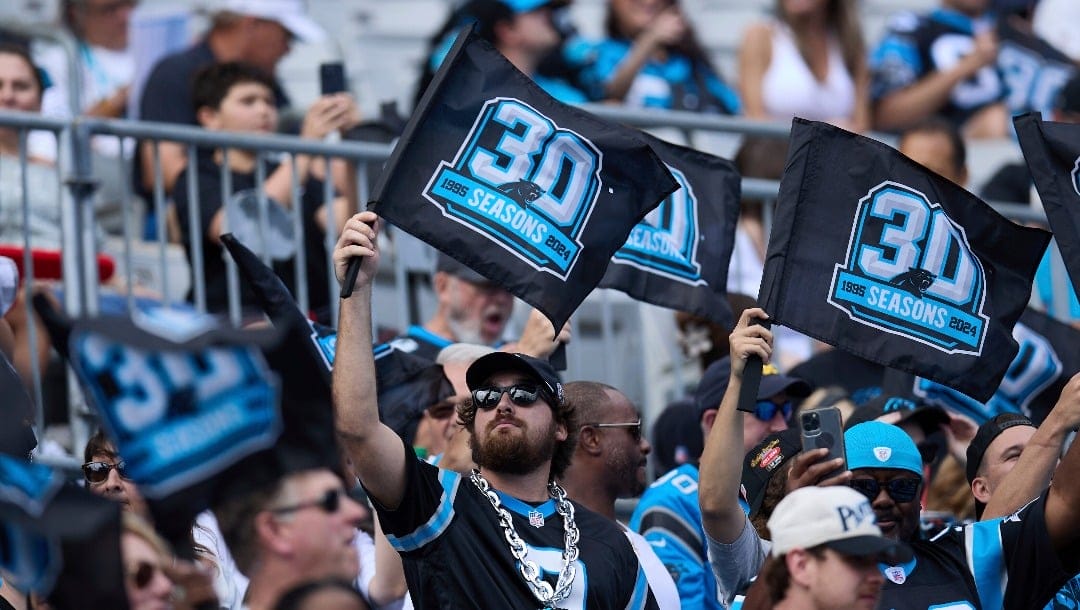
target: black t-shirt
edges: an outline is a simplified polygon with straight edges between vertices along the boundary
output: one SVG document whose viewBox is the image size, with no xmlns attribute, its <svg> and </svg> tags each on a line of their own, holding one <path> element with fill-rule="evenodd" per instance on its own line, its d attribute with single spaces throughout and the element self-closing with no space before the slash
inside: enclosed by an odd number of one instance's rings
<svg viewBox="0 0 1080 610">
<path fill-rule="evenodd" d="M 1012 516 L 945 530 L 931 540 L 921 540 L 911 543 L 916 557 L 902 569 L 888 568 L 878 608 L 894 610 L 922 610 L 937 608 L 954 610 L 975 609 L 1041 610 L 1070 578 L 1077 565 L 1062 566 L 1046 531 L 1044 512 L 1046 493 Z M 1074 564 L 1080 562 L 1080 556 L 1074 550 Z"/>
<path fill-rule="evenodd" d="M 190 48 L 164 57 L 154 65 L 147 79 L 139 101 L 139 120 L 198 126 L 196 109 L 193 100 L 193 86 L 195 77 L 199 71 L 217 61 L 208 43 L 204 40 Z M 135 191 L 148 200 L 153 196 L 142 188 L 141 151 L 137 150 L 133 173 Z M 279 109 L 289 105 L 289 99 L 278 81 L 273 79 L 276 105 Z"/>
<path fill-rule="evenodd" d="M 213 217 L 222 204 L 221 168 L 209 154 L 200 154 L 198 164 L 199 202 L 199 222 L 203 256 L 204 279 L 206 284 L 207 310 L 213 312 L 225 312 L 228 308 L 227 277 L 223 246 L 207 239 L 207 232 Z M 328 261 L 323 243 L 325 234 L 315 221 L 316 212 L 323 204 L 323 182 L 310 177 L 303 186 L 302 210 L 309 304 L 319 319 L 323 319 L 329 302 Z M 191 202 L 187 184 L 188 167 L 179 176 L 174 197 L 184 247 L 190 264 L 194 265 L 189 224 Z M 297 292 L 294 262 L 292 258 L 282 261 L 275 261 L 272 268 L 296 296 Z M 234 197 L 241 192 L 255 189 L 255 173 L 231 172 Z M 245 289 L 241 293 L 244 306 L 255 306 L 251 292 Z M 266 177 L 270 176 L 278 164 L 266 161 Z M 194 301 L 194 287 L 187 298 Z"/>
<path fill-rule="evenodd" d="M 398 508 L 390 512 L 372 498 L 388 540 L 402 556 L 409 590 L 416 608 L 433 609 L 465 608 L 492 609 L 525 609 L 542 607 L 521 577 L 493 507 L 470 479 L 450 470 L 441 470 L 420 460 L 403 444 L 407 465 L 406 491 Z M 576 523 L 580 533 L 576 576 L 569 596 L 555 605 L 570 610 L 593 610 L 658 607 L 629 540 L 615 523 L 574 503 Z M 528 559 L 540 565 L 543 578 L 554 586 L 562 561 L 564 545 L 563 519 L 555 510 L 554 499 L 535 506 L 499 492 L 502 505 L 511 513 L 515 530 L 528 547 Z M 533 523 L 542 523 L 538 528 L 530 524 L 529 512 L 535 512 Z"/>
</svg>

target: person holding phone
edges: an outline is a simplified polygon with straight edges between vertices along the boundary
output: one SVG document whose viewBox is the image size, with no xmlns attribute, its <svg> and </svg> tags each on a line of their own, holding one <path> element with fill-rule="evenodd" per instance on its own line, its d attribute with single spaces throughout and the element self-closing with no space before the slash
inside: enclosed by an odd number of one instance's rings
<svg viewBox="0 0 1080 610">
<path fill-rule="evenodd" d="M 704 569 L 715 584 L 710 590 L 712 607 L 729 607 L 739 592 L 745 590 L 762 566 L 769 547 L 752 524 L 748 515 L 750 506 L 740 500 L 744 457 L 768 432 L 756 437 L 749 436 L 759 424 L 757 414 L 750 416 L 736 409 L 745 365 L 750 355 L 760 357 L 764 364 L 759 398 L 772 389 L 775 368 L 770 365 L 773 353 L 773 332 L 752 320 L 767 320 L 769 316 L 761 308 L 751 308 L 744 311 L 729 339 L 731 354 L 724 386 L 713 399 L 718 406 L 713 412 L 700 462 L 697 492 L 702 532 L 708 551 L 701 554 Z M 824 474 L 843 467 L 842 459 L 821 461 L 828 451 L 822 448 L 801 455 L 792 461 L 790 470 L 775 468 L 770 475 L 787 474 L 786 490 L 819 483 Z M 794 397 L 809 395 L 809 385 L 800 380 L 785 389 L 785 394 Z M 843 483 L 851 474 L 845 473 L 821 484 Z"/>
</svg>

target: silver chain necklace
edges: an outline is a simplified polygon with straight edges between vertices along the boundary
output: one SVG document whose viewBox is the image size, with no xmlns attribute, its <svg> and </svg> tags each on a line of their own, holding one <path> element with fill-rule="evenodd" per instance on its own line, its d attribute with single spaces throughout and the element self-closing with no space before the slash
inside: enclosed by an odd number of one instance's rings
<svg viewBox="0 0 1080 610">
<path fill-rule="evenodd" d="M 564 525 L 564 538 L 563 565 L 554 588 L 547 582 L 540 578 L 540 569 L 536 563 L 528 559 L 528 547 L 517 534 L 510 512 L 503 507 L 497 494 L 477 469 L 473 469 L 470 478 L 473 483 L 487 498 L 496 511 L 511 553 L 518 562 L 520 574 L 538 601 L 542 604 L 544 610 L 554 609 L 556 603 L 568 597 L 576 574 L 575 564 L 579 553 L 577 545 L 579 538 L 579 532 L 574 519 L 574 506 L 567 500 L 565 491 L 556 481 L 551 481 L 548 486 L 550 496 L 556 500 L 556 512 L 562 516 Z"/>
</svg>

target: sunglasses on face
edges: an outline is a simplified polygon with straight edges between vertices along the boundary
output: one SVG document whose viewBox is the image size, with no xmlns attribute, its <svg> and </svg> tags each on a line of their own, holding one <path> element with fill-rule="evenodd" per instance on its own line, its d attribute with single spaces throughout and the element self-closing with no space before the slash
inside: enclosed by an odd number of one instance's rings
<svg viewBox="0 0 1080 610">
<path fill-rule="evenodd" d="M 89 483 L 98 484 L 105 482 L 107 479 L 111 470 L 116 469 L 121 478 L 127 479 L 126 467 L 126 463 L 121 460 L 114 464 L 103 462 L 89 462 L 82 465 L 82 469 L 85 478 Z"/>
<path fill-rule="evenodd" d="M 138 562 L 133 570 L 129 570 L 127 575 L 136 590 L 142 590 L 149 586 L 157 573 L 162 572 L 161 568 L 158 565 L 145 561 Z"/>
<path fill-rule="evenodd" d="M 303 502 L 293 505 L 269 509 L 269 512 L 276 514 L 285 514 L 309 508 L 318 508 L 328 514 L 332 514 L 338 511 L 341 505 L 341 498 L 345 492 L 341 489 L 330 489 L 320 498 L 314 500 Z"/>
<path fill-rule="evenodd" d="M 782 413 L 783 419 L 789 420 L 793 411 L 793 404 L 790 400 L 779 405 L 769 400 L 758 400 L 755 405 L 754 416 L 761 421 L 768 422 L 772 420 L 776 415 L 778 411 Z"/>
<path fill-rule="evenodd" d="M 583 424 L 582 427 L 605 428 L 623 428 L 627 429 L 632 437 L 636 441 L 640 441 L 642 437 L 642 423 L 640 419 L 634 422 L 606 423 L 593 423 Z"/>
<path fill-rule="evenodd" d="M 872 502 L 877 498 L 883 486 L 891 499 L 899 504 L 913 501 L 916 497 L 922 481 L 916 478 L 900 478 L 891 480 L 884 484 L 879 483 L 876 479 L 852 479 L 850 483 L 851 487 L 865 496 Z"/>
<path fill-rule="evenodd" d="M 472 391 L 472 398 L 475 405 L 481 409 L 488 410 L 496 407 L 499 403 L 503 394 L 507 394 L 512 404 L 519 406 L 531 406 L 540 398 L 540 387 L 534 384 L 516 384 L 508 387 L 502 387 L 492 386 L 479 388 Z"/>
</svg>

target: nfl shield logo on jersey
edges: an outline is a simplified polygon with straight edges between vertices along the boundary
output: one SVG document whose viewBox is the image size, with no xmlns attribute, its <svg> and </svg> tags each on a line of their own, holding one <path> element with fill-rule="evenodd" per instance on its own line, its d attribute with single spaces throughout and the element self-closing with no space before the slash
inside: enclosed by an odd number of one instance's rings
<svg viewBox="0 0 1080 610">
<path fill-rule="evenodd" d="M 535 528 L 540 528 L 544 526 L 545 522 L 544 516 L 538 511 L 534 510 L 528 512 L 529 524 Z"/>
<path fill-rule="evenodd" d="M 879 461 L 883 462 L 888 462 L 891 456 L 892 450 L 890 447 L 881 446 L 879 447 L 875 447 L 873 451 L 875 456 Z"/>
</svg>

